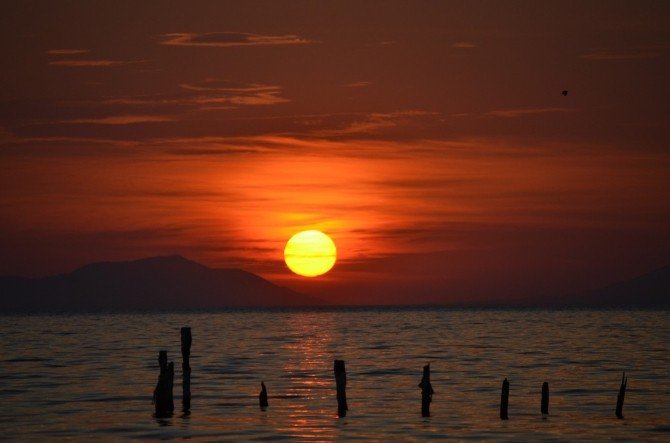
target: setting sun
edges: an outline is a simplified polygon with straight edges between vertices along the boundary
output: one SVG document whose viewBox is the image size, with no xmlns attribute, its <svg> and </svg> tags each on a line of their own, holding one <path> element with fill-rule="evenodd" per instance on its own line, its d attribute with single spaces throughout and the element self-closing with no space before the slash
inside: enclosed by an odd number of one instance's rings
<svg viewBox="0 0 670 443">
<path fill-rule="evenodd" d="M 310 277 L 315 277 L 326 273 L 332 268 L 336 260 L 336 248 L 334 243 L 330 237 L 320 231 L 314 230 L 300 232 L 292 236 L 287 243 L 284 252 L 285 261 L 290 270 L 299 275 Z"/>
</svg>

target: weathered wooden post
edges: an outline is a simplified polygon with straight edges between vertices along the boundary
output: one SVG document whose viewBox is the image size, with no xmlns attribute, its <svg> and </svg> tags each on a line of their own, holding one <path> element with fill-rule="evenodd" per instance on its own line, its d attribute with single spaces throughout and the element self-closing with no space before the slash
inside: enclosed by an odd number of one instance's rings
<svg viewBox="0 0 670 443">
<path fill-rule="evenodd" d="M 500 408 L 500 420 L 508 420 L 508 407 L 509 387 L 509 383 L 506 377 L 502 384 L 502 388 Z"/>
<path fill-rule="evenodd" d="M 183 411 L 187 413 L 190 409 L 191 401 L 190 376 L 191 378 L 190 357 L 190 353 L 192 341 L 191 328 L 189 327 L 181 327 L 181 342 L 182 364 L 182 386 L 183 392 L 182 397 Z"/>
<path fill-rule="evenodd" d="M 619 420 L 624 418 L 622 411 L 627 385 L 627 378 L 624 370 L 622 377 L 620 388 L 617 398 L 616 415 Z"/>
<path fill-rule="evenodd" d="M 174 411 L 173 394 L 174 366 L 173 362 L 168 363 L 167 355 L 167 351 L 159 351 L 159 359 L 158 357 L 160 372 L 158 382 L 154 391 L 153 400 L 154 400 L 156 416 L 161 417 L 169 416 Z"/>
<path fill-rule="evenodd" d="M 544 382 L 542 386 L 541 412 L 544 416 L 549 414 L 549 387 L 548 382 Z"/>
<path fill-rule="evenodd" d="M 346 396 L 346 377 L 345 362 L 342 360 L 334 360 L 334 372 L 335 376 L 337 393 L 338 411 L 338 417 L 345 417 L 348 409 L 347 401 Z"/>
<path fill-rule="evenodd" d="M 422 417 L 430 417 L 430 404 L 432 401 L 432 396 L 434 393 L 432 386 L 430 382 L 430 364 L 428 364 L 423 367 L 423 376 L 421 381 L 418 386 L 422 389 L 422 405 L 421 409 L 422 413 Z"/>
<path fill-rule="evenodd" d="M 261 383 L 261 391 L 259 395 L 259 402 L 261 410 L 263 410 L 269 406 L 268 401 L 267 389 L 263 381 Z"/>
</svg>

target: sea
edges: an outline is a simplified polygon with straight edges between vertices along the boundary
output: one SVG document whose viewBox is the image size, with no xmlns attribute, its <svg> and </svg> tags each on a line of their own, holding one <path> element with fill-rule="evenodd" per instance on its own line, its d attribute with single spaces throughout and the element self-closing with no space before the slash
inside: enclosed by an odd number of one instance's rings
<svg viewBox="0 0 670 443">
<path fill-rule="evenodd" d="M 433 307 L 371 307 L 367 308 L 227 310 L 211 312 L 187 312 L 0 316 L 0 440 L 39 441 L 195 440 L 200 441 L 378 441 L 474 440 L 507 441 L 670 441 L 670 311 L 461 309 Z M 169 359 L 175 363 L 174 414 L 156 418 L 151 397 L 159 375 L 158 351 L 167 350 Z M 182 411 L 181 326 L 192 327 L 191 382 L 192 399 L 189 412 Z M 334 358 L 346 361 L 348 412 L 346 417 L 338 417 L 333 364 Z M 418 386 L 424 365 L 430 364 L 433 399 L 429 417 L 421 417 L 421 391 Z M 502 381 L 509 380 L 509 420 L 499 419 Z M 628 378 L 622 420 L 614 416 L 623 370 Z M 544 381 L 550 385 L 549 416 L 540 414 L 541 388 Z M 261 380 L 268 387 L 269 407 L 261 411 L 258 399 Z"/>
</svg>

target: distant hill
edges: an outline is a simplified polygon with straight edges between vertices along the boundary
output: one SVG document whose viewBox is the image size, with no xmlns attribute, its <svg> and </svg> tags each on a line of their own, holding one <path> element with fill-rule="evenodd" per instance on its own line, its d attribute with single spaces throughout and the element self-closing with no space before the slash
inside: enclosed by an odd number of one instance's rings
<svg viewBox="0 0 670 443">
<path fill-rule="evenodd" d="M 254 274 L 238 269 L 213 269 L 179 256 L 149 258 L 133 261 L 96 263 L 87 265 L 70 273 L 40 278 L 0 277 L 0 312 L 127 310 L 197 309 L 205 308 L 279 306 L 301 306 L 318 304 L 318 300 L 276 285 Z"/>
<path fill-rule="evenodd" d="M 554 297 L 537 302 L 527 298 L 524 304 L 532 306 L 565 307 L 604 308 L 608 307 L 615 308 L 641 308 L 645 309 L 670 308 L 670 266 L 666 266 L 631 279 L 612 284 L 598 290 L 560 297 Z"/>
<path fill-rule="evenodd" d="M 586 294 L 581 300 L 584 303 L 593 306 L 626 307 L 651 308 L 670 307 L 670 266 L 666 266 L 626 281 L 616 283 L 594 292 Z"/>
</svg>

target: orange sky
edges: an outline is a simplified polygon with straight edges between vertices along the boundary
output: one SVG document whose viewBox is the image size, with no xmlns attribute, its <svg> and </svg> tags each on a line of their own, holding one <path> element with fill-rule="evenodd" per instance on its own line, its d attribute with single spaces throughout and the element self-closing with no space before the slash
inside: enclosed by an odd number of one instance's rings
<svg viewBox="0 0 670 443">
<path fill-rule="evenodd" d="M 114 2 L 94 6 L 82 1 L 64 3 L 4 3 L 0 16 L 3 54 L 0 97 L 0 242 L 0 274 L 39 275 L 67 271 L 91 261 L 124 259 L 178 253 L 208 265 L 242 268 L 299 290 L 344 303 L 463 302 L 567 294 L 627 278 L 670 262 L 670 198 L 669 107 L 670 8 L 666 2 L 517 2 L 505 5 L 494 2 L 185 2 L 177 4 Z M 294 232 L 317 228 L 331 235 L 338 246 L 338 263 L 328 275 L 311 281 L 291 274 L 281 260 L 284 243 Z"/>
</svg>

